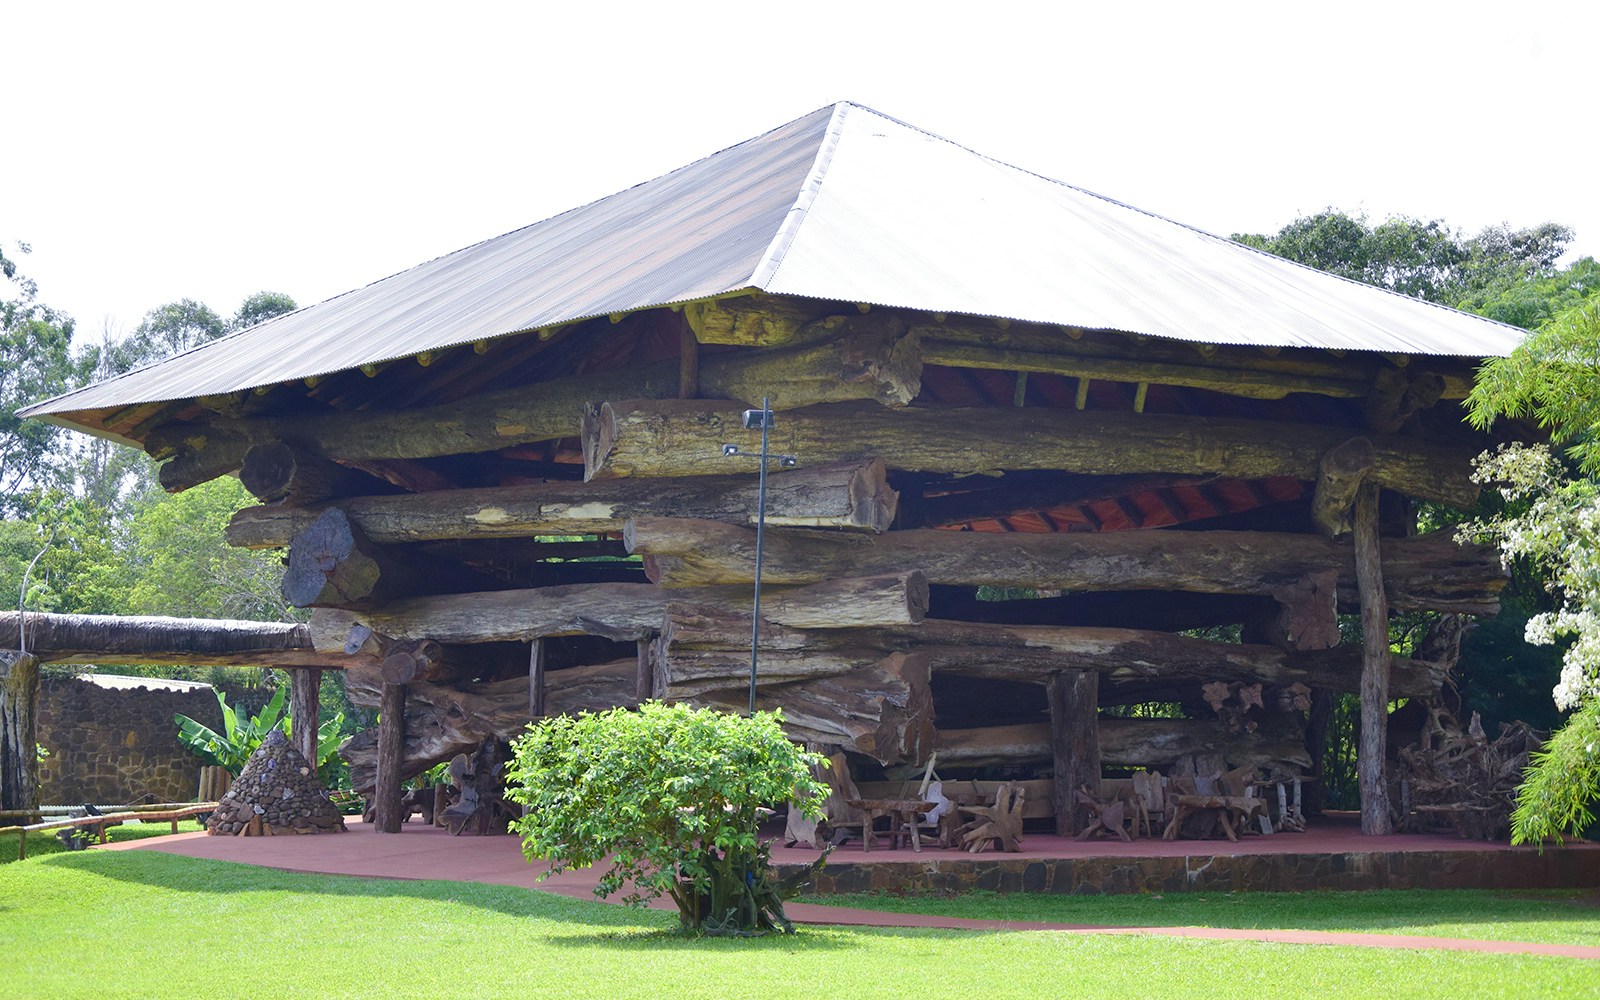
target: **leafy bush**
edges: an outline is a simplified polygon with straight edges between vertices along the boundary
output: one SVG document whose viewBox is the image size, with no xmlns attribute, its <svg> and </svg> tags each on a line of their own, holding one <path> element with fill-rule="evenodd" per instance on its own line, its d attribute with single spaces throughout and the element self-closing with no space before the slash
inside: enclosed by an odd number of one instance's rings
<svg viewBox="0 0 1600 1000">
<path fill-rule="evenodd" d="M 770 844 L 758 840 L 761 807 L 788 801 L 811 817 L 819 815 L 826 787 L 813 778 L 813 767 L 826 765 L 824 757 L 803 751 L 784 736 L 777 713 L 759 713 L 750 718 L 650 701 L 639 709 L 546 719 L 517 740 L 507 777 L 507 797 L 528 807 L 527 815 L 515 821 L 526 857 L 553 861 L 553 872 L 611 861 L 595 892 L 602 897 L 627 889 L 626 902 L 639 905 L 666 892 L 676 901 L 684 928 L 705 933 L 747 933 L 792 927 L 782 913 L 781 898 L 789 892 L 770 877 Z"/>
</svg>

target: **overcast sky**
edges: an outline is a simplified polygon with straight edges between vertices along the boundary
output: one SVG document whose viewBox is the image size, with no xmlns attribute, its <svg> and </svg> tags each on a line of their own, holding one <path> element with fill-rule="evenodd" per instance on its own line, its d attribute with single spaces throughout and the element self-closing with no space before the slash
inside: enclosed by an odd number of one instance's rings
<svg viewBox="0 0 1600 1000">
<path fill-rule="evenodd" d="M 1269 231 L 1327 205 L 1381 219 L 1395 213 L 1443 220 L 1470 233 L 1488 224 L 1560 221 L 1577 228 L 1579 252 L 1600 255 L 1595 129 L 1595 3 L 1170 4 L 832 3 L 544 4 L 200 4 L 12 3 L 0 18 L 0 59 L 6 82 L 4 157 L 0 157 L 0 241 L 33 245 L 20 264 L 38 282 L 41 300 L 73 314 L 83 337 L 126 333 L 150 307 L 188 296 L 229 315 L 249 293 L 275 289 L 308 304 L 640 182 L 841 99 L 851 99 L 1000 159 L 1214 232 Z"/>
</svg>

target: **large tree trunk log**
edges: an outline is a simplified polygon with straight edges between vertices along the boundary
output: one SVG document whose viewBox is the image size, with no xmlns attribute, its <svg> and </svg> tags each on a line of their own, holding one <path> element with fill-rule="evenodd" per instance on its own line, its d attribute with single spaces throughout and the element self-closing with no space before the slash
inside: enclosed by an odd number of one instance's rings
<svg viewBox="0 0 1600 1000">
<path fill-rule="evenodd" d="M 386 481 L 359 470 L 349 468 L 294 448 L 280 441 L 255 445 L 245 454 L 240 472 L 240 482 L 253 496 L 265 503 L 285 502 L 294 506 L 305 506 L 332 497 L 362 494 L 395 492 L 395 488 Z"/>
<path fill-rule="evenodd" d="M 375 607 L 420 589 L 425 578 L 423 569 L 367 540 L 363 532 L 337 507 L 326 509 L 293 539 L 281 587 L 282 596 L 294 607 Z"/>
<path fill-rule="evenodd" d="M 1338 570 L 1341 602 L 1357 604 L 1352 548 L 1316 536 L 1269 532 L 1144 530 L 1096 533 L 998 533 L 910 530 L 867 536 L 780 528 L 765 532 L 763 584 L 804 584 L 832 577 L 862 577 L 918 567 L 933 584 L 1103 591 L 1146 589 L 1265 595 L 1314 571 Z M 1385 540 L 1383 546 L 1390 598 L 1396 607 L 1478 614 L 1496 614 L 1499 592 L 1507 578 L 1495 549 L 1488 546 L 1458 545 L 1444 534 Z M 698 520 L 649 518 L 630 520 L 624 534 L 631 552 L 643 554 L 650 579 L 669 587 L 752 582 L 754 577 L 754 531 L 745 527 Z"/>
<path fill-rule="evenodd" d="M 934 739 L 932 698 L 928 686 L 928 665 L 921 656 L 897 653 L 847 673 L 772 687 L 758 692 L 757 709 L 763 711 L 782 709 L 782 725 L 791 738 L 801 742 L 839 746 L 885 763 L 923 763 L 931 751 Z M 748 710 L 746 695 L 710 693 L 684 701 L 735 712 Z"/>
<path fill-rule="evenodd" d="M 375 831 L 379 833 L 399 833 L 404 819 L 400 812 L 404 738 L 406 726 L 406 685 L 386 682 L 382 686 L 380 699 L 375 788 Z"/>
<path fill-rule="evenodd" d="M 217 417 L 205 422 L 167 424 L 154 429 L 145 439 L 146 452 L 164 463 L 159 472 L 162 488 L 177 492 L 240 469 L 248 448 L 257 443 L 281 441 L 334 460 L 413 459 L 489 451 L 524 443 L 576 435 L 585 404 L 592 400 L 672 398 L 679 392 L 680 362 L 674 360 L 620 370 L 569 377 L 485 394 L 437 406 L 403 410 L 374 410 L 275 418 L 235 419 Z M 749 402 L 771 394 L 773 408 L 784 409 L 840 400 L 877 400 L 888 405 L 904 405 L 919 392 L 921 361 L 916 338 L 902 336 L 886 324 L 862 323 L 863 330 L 823 344 L 778 351 L 760 350 L 708 355 L 702 359 L 698 380 L 701 397 Z"/>
<path fill-rule="evenodd" d="M 1053 753 L 1055 822 L 1057 836 L 1075 836 L 1087 828 L 1093 819 L 1086 806 L 1075 793 L 1081 788 L 1087 788 L 1091 796 L 1098 797 L 1102 764 L 1098 730 L 1099 674 L 1085 671 L 1061 671 L 1050 676 L 1047 690 L 1050 713 L 1050 733 Z"/>
<path fill-rule="evenodd" d="M 1337 537 L 1349 531 L 1351 511 L 1359 488 L 1375 464 L 1375 452 L 1369 439 L 1357 436 L 1332 449 L 1323 456 L 1313 498 L 1312 509 L 1313 522 L 1329 537 Z"/>
<path fill-rule="evenodd" d="M 402 781 L 479 744 L 486 736 L 508 741 L 516 737 L 530 721 L 527 679 L 514 678 L 501 681 L 453 686 L 418 683 L 407 686 L 405 737 L 399 770 Z M 635 707 L 632 692 L 635 669 L 634 658 L 609 663 L 549 671 L 546 675 L 546 713 L 552 715 L 605 710 L 618 706 Z M 377 755 L 377 732 L 370 729 L 345 742 L 339 753 L 350 762 L 352 787 L 367 792 L 375 786 Z M 372 667 L 359 667 L 346 673 L 346 692 L 353 705 L 377 707 L 384 683 L 380 673 Z"/>
<path fill-rule="evenodd" d="M 895 650 L 923 653 L 934 672 L 1044 685 L 1059 671 L 1087 671 L 1103 675 L 1107 683 L 1235 681 L 1281 686 L 1297 683 L 1349 692 L 1359 690 L 1363 658 L 1356 647 L 1297 652 L 1270 645 L 1223 643 L 1153 631 L 1071 626 L 1019 626 L 926 619 L 920 625 L 862 630 L 800 630 L 771 625 L 763 627 L 759 679 L 770 684 L 847 672 Z M 723 609 L 674 602 L 668 606 L 655 658 L 658 691 L 684 697 L 710 690 L 728 690 L 748 681 L 749 615 Z M 1434 698 L 1448 674 L 1449 665 L 1393 656 L 1394 696 Z"/>
<path fill-rule="evenodd" d="M 1284 729 L 1231 734 L 1221 723 L 1207 720 L 1121 719 L 1108 717 L 1097 720 L 1102 766 L 1122 768 L 1168 768 L 1182 755 L 1197 753 L 1220 752 L 1231 767 L 1280 763 L 1307 766 L 1309 759 L 1299 737 Z M 944 769 L 1046 764 L 1054 759 L 1050 723 L 1028 723 L 1015 725 L 956 730 L 940 730 L 937 739 L 938 761 Z"/>
<path fill-rule="evenodd" d="M 330 654 L 342 650 L 352 628 L 359 625 L 395 639 L 432 639 L 446 644 L 522 641 L 553 635 L 596 635 L 623 641 L 653 637 L 661 628 L 669 601 L 738 607 L 750 603 L 750 590 L 738 586 L 670 590 L 647 584 L 586 585 L 407 598 L 375 610 L 355 611 L 319 607 L 313 615 L 307 636 L 315 648 Z M 763 587 L 763 620 L 802 629 L 820 626 L 859 628 L 916 623 L 926 612 L 927 584 L 920 572 L 903 572 L 869 579 L 835 579 L 798 587 Z"/>
<path fill-rule="evenodd" d="M 1369 835 L 1384 835 L 1393 831 L 1386 781 L 1386 738 L 1389 697 L 1389 623 L 1378 532 L 1378 488 L 1370 483 L 1363 486 L 1357 499 L 1354 521 L 1355 559 L 1360 594 L 1363 643 L 1363 665 L 1360 696 L 1361 724 L 1357 762 L 1362 832 Z"/>
<path fill-rule="evenodd" d="M 771 430 L 771 450 L 794 455 L 807 465 L 881 455 L 891 468 L 909 471 L 967 474 L 1008 470 L 1051 469 L 1090 475 L 1148 474 L 1217 475 L 1248 479 L 1287 475 L 1308 482 L 1318 479 L 1321 456 L 1350 436 L 1336 427 L 1160 414 L 1029 408 L 1027 434 L 1018 433 L 1016 412 L 1008 408 L 910 408 L 898 410 L 850 403 L 812 407 L 784 414 Z M 684 400 L 607 402 L 586 411 L 582 433 L 587 479 L 718 474 L 726 469 L 723 444 L 739 441 L 740 413 L 721 404 Z M 1372 480 L 1408 496 L 1463 506 L 1471 505 L 1480 489 L 1470 478 L 1472 451 L 1392 436 L 1376 436 Z"/>
<path fill-rule="evenodd" d="M 353 658 L 342 651 L 343 636 L 332 650 L 317 652 L 307 626 L 301 624 L 186 618 L 54 614 L 29 612 L 26 617 L 29 649 L 43 662 L 87 664 L 155 664 L 346 667 Z M 17 612 L 0 612 L 0 647 L 18 645 Z M 353 659 L 376 664 L 377 657 L 357 653 Z"/>
<path fill-rule="evenodd" d="M 320 689 L 322 671 L 318 668 L 310 667 L 290 670 L 290 715 L 296 749 L 315 767 L 320 763 L 318 753 L 318 717 Z"/>
<path fill-rule="evenodd" d="M 14 650 L 0 650 L 0 810 L 30 810 L 38 806 L 37 735 L 37 711 L 40 659 L 35 655 Z"/>
<path fill-rule="evenodd" d="M 756 476 L 745 474 L 649 481 L 629 480 L 589 483 L 552 483 L 353 498 L 341 501 L 338 507 L 374 542 L 386 544 L 446 539 L 512 538 L 543 534 L 570 535 L 618 532 L 627 518 L 691 511 L 704 518 L 750 524 L 756 519 Z M 888 487 L 883 462 L 869 459 L 769 475 L 766 522 L 770 525 L 888 529 L 897 509 L 897 493 Z M 256 549 L 281 546 L 308 527 L 321 511 L 299 507 L 266 506 L 241 509 L 226 528 L 229 544 Z"/>
</svg>

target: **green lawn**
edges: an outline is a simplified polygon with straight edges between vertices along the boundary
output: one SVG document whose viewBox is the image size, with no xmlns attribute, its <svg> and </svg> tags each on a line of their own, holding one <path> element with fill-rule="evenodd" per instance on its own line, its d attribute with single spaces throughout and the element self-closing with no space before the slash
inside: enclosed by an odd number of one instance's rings
<svg viewBox="0 0 1600 1000">
<path fill-rule="evenodd" d="M 1600 895 L 1591 890 L 1376 890 L 1356 892 L 1130 895 L 1105 897 L 976 892 L 954 897 L 866 894 L 806 897 L 807 902 L 904 913 L 921 913 L 970 918 L 1120 926 L 1185 926 L 1349 931 L 1600 946 Z"/>
<path fill-rule="evenodd" d="M 107 837 L 109 841 L 116 842 L 170 835 L 173 831 L 169 820 L 147 823 L 134 822 L 108 828 Z M 27 848 L 29 859 L 60 853 L 66 853 L 66 849 L 53 830 L 28 833 Z M 0 836 L 0 864 L 18 861 L 20 835 L 13 833 Z M 177 832 L 194 832 L 203 828 L 191 819 L 178 822 Z"/>
<path fill-rule="evenodd" d="M 672 935 L 673 915 L 570 900 L 528 890 L 472 884 L 359 879 L 296 874 L 147 852 L 88 852 L 32 859 L 0 867 L 0 940 L 7 942 L 3 994 L 21 997 L 150 997 L 218 991 L 296 997 L 460 995 L 767 998 L 795 994 L 809 998 L 934 997 L 1236 997 L 1302 992 L 1315 983 L 1335 984 L 1344 995 L 1424 997 L 1572 997 L 1597 995 L 1597 965 L 1580 960 L 1119 936 L 806 928 L 794 937 L 689 941 Z"/>
</svg>

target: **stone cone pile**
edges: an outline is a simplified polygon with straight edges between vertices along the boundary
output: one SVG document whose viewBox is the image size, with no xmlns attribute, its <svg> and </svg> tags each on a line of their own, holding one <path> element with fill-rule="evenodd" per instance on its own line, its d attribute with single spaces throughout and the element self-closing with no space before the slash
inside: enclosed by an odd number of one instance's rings
<svg viewBox="0 0 1600 1000">
<path fill-rule="evenodd" d="M 208 834 L 249 835 L 303 834 L 346 831 L 343 817 L 334 806 L 311 765 L 289 742 L 281 731 L 274 730 L 255 752 L 206 824 Z"/>
</svg>

